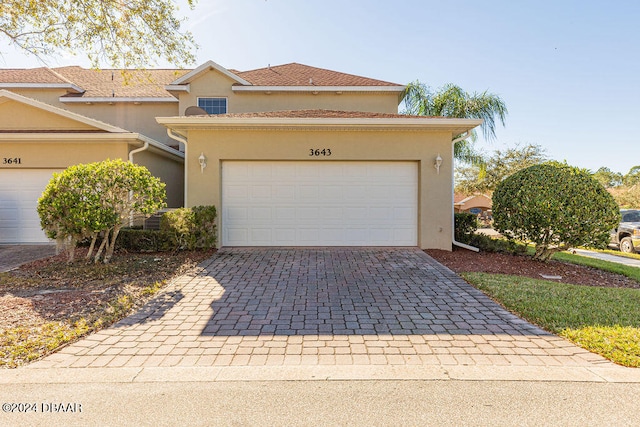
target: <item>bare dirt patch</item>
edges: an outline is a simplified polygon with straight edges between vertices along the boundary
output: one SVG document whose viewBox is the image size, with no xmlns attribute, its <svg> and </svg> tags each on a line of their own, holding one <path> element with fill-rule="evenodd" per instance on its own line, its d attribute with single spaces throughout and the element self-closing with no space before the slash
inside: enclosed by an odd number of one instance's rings
<svg viewBox="0 0 640 427">
<path fill-rule="evenodd" d="M 640 283 L 628 277 L 588 267 L 552 260 L 546 263 L 533 260 L 531 256 L 483 252 L 478 253 L 460 249 L 452 252 L 439 250 L 427 250 L 426 253 L 456 273 L 469 272 L 481 272 L 524 276 L 539 279 L 545 279 L 540 275 L 551 276 L 558 276 L 562 278 L 552 280 L 563 283 L 593 286 L 606 287 L 640 288 Z"/>
</svg>

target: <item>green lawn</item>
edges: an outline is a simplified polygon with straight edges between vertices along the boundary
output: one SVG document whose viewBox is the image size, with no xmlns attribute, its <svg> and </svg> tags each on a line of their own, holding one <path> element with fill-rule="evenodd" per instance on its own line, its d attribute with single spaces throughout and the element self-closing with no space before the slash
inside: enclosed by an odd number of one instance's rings
<svg viewBox="0 0 640 427">
<path fill-rule="evenodd" d="M 462 276 L 469 282 L 501 303 L 511 311 L 549 331 L 564 337 L 588 350 L 602 355 L 617 363 L 625 366 L 640 367 L 640 289 L 608 288 L 572 285 L 517 276 L 477 273 L 463 273 Z M 558 254 L 562 260 L 573 260 L 577 257 L 580 264 L 592 265 L 591 261 L 604 262 L 567 254 Z M 617 269 L 617 265 L 606 267 Z"/>
</svg>

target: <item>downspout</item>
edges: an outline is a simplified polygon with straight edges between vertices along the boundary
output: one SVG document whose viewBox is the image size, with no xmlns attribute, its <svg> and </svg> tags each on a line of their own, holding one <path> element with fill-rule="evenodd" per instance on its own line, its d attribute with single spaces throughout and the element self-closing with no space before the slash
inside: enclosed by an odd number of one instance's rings
<svg viewBox="0 0 640 427">
<path fill-rule="evenodd" d="M 455 240 L 455 210 L 453 202 L 452 205 L 452 219 L 453 223 L 452 234 L 452 244 L 459 247 L 476 252 L 481 250 L 478 248 Z M 458 142 L 465 139 L 469 138 L 471 135 L 471 131 L 467 130 L 463 135 L 457 138 L 452 141 L 452 173 L 451 180 L 452 184 L 454 183 L 454 168 L 453 166 L 454 158 L 453 154 L 454 150 L 453 146 Z M 454 199 L 454 186 L 452 185 L 452 203 Z"/>
<path fill-rule="evenodd" d="M 128 158 L 130 163 L 133 163 L 133 155 L 147 150 L 149 147 L 149 142 L 145 141 L 144 145 L 141 147 L 137 149 L 135 149 L 129 152 L 129 154 Z M 134 219 L 133 214 L 131 214 L 129 220 L 129 227 L 133 227 L 134 223 Z M 133 198 L 133 191 L 130 191 L 129 195 L 130 199 Z"/>
<path fill-rule="evenodd" d="M 149 147 L 149 142 L 144 141 L 146 142 L 144 144 L 141 148 L 135 149 L 129 152 L 129 158 L 128 156 L 129 162 L 133 163 L 133 155 L 143 151 L 146 151 Z"/>
<path fill-rule="evenodd" d="M 184 144 L 185 151 L 184 162 L 184 197 L 183 204 L 186 208 L 187 205 L 188 187 L 188 181 L 187 176 L 188 166 L 187 145 L 187 141 L 186 137 L 176 133 L 171 129 L 167 127 L 167 135 L 172 139 L 180 143 Z"/>
</svg>

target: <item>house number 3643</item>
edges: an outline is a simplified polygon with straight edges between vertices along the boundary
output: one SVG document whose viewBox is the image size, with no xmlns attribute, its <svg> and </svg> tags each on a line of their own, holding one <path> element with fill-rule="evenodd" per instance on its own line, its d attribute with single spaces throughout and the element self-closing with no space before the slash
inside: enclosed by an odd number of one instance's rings
<svg viewBox="0 0 640 427">
<path fill-rule="evenodd" d="M 2 160 L 2 164 L 8 165 L 21 164 L 21 158 L 16 157 L 14 158 L 3 158 Z"/>
<path fill-rule="evenodd" d="M 318 148 L 314 149 L 312 148 L 310 149 L 309 150 L 309 156 L 316 157 L 325 156 L 323 157 L 331 156 L 331 149 L 327 148 L 323 148 L 323 149 Z"/>
</svg>

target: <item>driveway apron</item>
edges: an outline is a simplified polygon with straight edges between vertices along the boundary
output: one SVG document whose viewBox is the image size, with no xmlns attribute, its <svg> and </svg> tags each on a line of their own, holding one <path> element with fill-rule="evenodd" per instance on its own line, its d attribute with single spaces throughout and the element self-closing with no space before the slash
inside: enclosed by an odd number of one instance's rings
<svg viewBox="0 0 640 427">
<path fill-rule="evenodd" d="M 599 366 L 610 364 L 606 359 L 582 349 L 513 315 L 417 248 L 224 248 L 200 265 L 196 272 L 176 279 L 166 291 L 135 314 L 30 366 L 35 367 L 95 367 L 325 365 L 450 365 Z"/>
</svg>

